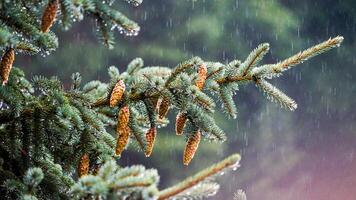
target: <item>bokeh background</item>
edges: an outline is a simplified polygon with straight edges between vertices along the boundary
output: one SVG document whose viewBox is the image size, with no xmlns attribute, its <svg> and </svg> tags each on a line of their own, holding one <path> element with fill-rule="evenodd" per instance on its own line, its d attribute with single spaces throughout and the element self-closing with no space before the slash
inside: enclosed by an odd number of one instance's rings
<svg viewBox="0 0 356 200">
<path fill-rule="evenodd" d="M 201 0 L 145 0 L 141 6 L 133 9 L 124 2 L 118 4 L 120 10 L 141 25 L 141 33 L 135 37 L 125 37 L 117 33 L 115 50 L 108 50 L 96 40 L 91 18 L 76 24 L 70 31 L 64 32 L 57 25 L 55 31 L 59 34 L 60 48 L 47 57 L 23 56 L 16 61 L 16 65 L 24 69 L 29 77 L 36 74 L 55 76 L 66 82 L 74 72 L 80 72 L 86 82 L 93 79 L 108 80 L 107 68 L 113 64 L 123 71 L 130 60 L 136 57 L 142 57 L 148 66 L 155 65 L 174 66 L 194 55 L 199 56 L 206 60 L 227 62 L 237 58 L 243 60 L 254 47 L 263 42 L 270 42 L 271 51 L 263 62 L 273 63 L 317 43 L 334 36 L 343 35 L 345 39 L 341 47 L 313 59 L 289 71 L 283 76 L 272 82 L 296 100 L 299 106 L 295 113 L 285 110 L 265 99 L 254 85 L 242 87 L 235 97 L 239 113 L 237 119 L 229 119 L 221 113 L 216 114 L 217 123 L 229 134 L 227 142 L 220 144 L 202 142 L 194 160 L 188 167 L 184 167 L 181 160 L 184 146 L 184 138 L 175 136 L 172 125 L 160 130 L 153 155 L 148 159 L 131 147 L 119 162 L 123 165 L 141 164 L 158 169 L 161 176 L 160 187 L 168 186 L 235 152 L 241 153 L 242 157 L 241 168 L 220 178 L 221 190 L 213 199 L 232 199 L 237 189 L 244 189 L 249 200 L 269 200 L 282 199 L 286 200 L 315 199 L 332 200 L 336 199 L 351 200 L 356 198 L 356 151 L 356 123 L 355 119 L 356 103 L 356 0 Z M 174 117 L 171 113 L 170 119 L 174 123 Z"/>
</svg>

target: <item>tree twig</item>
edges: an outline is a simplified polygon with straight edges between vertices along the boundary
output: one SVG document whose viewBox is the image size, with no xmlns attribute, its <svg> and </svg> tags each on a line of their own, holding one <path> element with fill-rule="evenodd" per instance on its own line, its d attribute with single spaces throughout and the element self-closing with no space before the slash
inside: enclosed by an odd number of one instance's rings
<svg viewBox="0 0 356 200">
<path fill-rule="evenodd" d="M 203 181 L 207 178 L 217 174 L 225 169 L 233 167 L 238 167 L 241 156 L 238 154 L 234 154 L 218 163 L 211 166 L 203 170 L 195 175 L 188 178 L 183 181 L 182 182 L 161 191 L 160 191 L 158 199 L 161 200 L 168 199 L 198 184 Z"/>
</svg>

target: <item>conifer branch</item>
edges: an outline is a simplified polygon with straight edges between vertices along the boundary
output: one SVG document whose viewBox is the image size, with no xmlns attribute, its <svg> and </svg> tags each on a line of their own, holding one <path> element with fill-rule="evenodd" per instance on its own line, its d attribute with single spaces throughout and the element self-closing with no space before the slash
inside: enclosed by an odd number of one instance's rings
<svg viewBox="0 0 356 200">
<path fill-rule="evenodd" d="M 206 138 L 211 140 L 222 141 L 226 139 L 225 133 L 216 124 L 214 119 L 211 115 L 214 111 L 215 103 L 211 97 L 204 90 L 215 92 L 218 91 L 219 97 L 223 104 L 224 111 L 229 114 L 232 118 L 236 118 L 237 110 L 233 96 L 239 85 L 249 82 L 254 82 L 267 96 L 267 98 L 277 102 L 282 106 L 294 111 L 297 107 L 295 101 L 263 79 L 265 75 L 272 72 L 265 71 L 261 74 L 254 72 L 263 67 L 256 67 L 258 63 L 269 48 L 269 45 L 264 44 L 255 49 L 242 64 L 238 59 L 226 65 L 219 63 L 203 61 L 200 57 L 195 57 L 178 65 L 173 69 L 152 67 L 153 71 L 165 70 L 165 74 L 155 73 L 148 73 L 151 67 L 143 67 L 143 61 L 139 59 L 134 59 L 128 66 L 128 71 L 121 74 L 115 75 L 114 81 L 115 87 L 121 82 L 124 82 L 128 90 L 121 95 L 125 96 L 110 106 L 118 105 L 120 106 L 141 103 L 145 106 L 135 119 L 138 123 L 129 125 L 137 131 L 134 135 L 141 149 L 145 149 L 147 157 L 151 154 L 156 135 L 156 129 L 154 128 L 168 111 L 169 106 L 177 108 L 179 112 L 185 113 L 184 120 L 181 113 L 177 118 L 176 127 L 177 135 L 185 134 L 189 136 L 195 131 L 193 127 L 197 127 L 203 131 L 202 135 Z M 280 63 L 292 62 L 291 60 L 305 59 L 310 57 L 314 54 L 318 54 L 336 46 L 342 41 L 342 37 L 336 37 L 300 53 L 298 57 L 294 56 Z M 109 104 L 108 98 L 112 98 L 112 90 L 109 89 L 109 95 L 103 99 L 102 98 L 92 104 L 92 107 L 100 110 Z M 152 129 L 147 133 L 146 139 L 142 139 L 142 133 L 148 123 Z M 199 71 L 202 66 L 206 66 L 206 71 L 203 76 L 199 75 L 202 71 Z M 159 104 L 151 102 L 162 102 L 162 99 L 165 105 L 161 108 L 162 103 Z M 184 127 L 188 121 L 192 126 Z M 149 141 L 148 148 L 143 140 Z M 273 71 L 273 73 L 280 73 L 280 71 Z M 283 66 L 278 63 L 274 66 Z M 199 81 L 199 76 L 203 78 Z M 111 71 L 115 69 L 110 68 Z"/>
<path fill-rule="evenodd" d="M 315 56 L 325 52 L 333 48 L 338 47 L 339 47 L 342 42 L 345 39 L 341 36 L 338 36 L 334 38 L 331 38 L 319 44 L 309 48 L 294 55 L 286 59 L 275 64 L 272 64 L 264 65 L 260 67 L 254 69 L 251 74 L 254 76 L 264 78 L 271 78 L 275 76 L 277 76 L 284 71 L 309 59 Z"/>
<path fill-rule="evenodd" d="M 24 0 L 14 1 L 6 1 L 2 0 L 0 3 L 0 32 L 5 33 L 0 35 L 0 40 L 5 42 L 0 46 L 6 46 L 15 47 L 22 53 L 30 53 L 34 54 L 39 53 L 46 55 L 58 47 L 58 43 L 57 38 L 50 30 L 53 24 L 60 20 L 62 27 L 67 31 L 74 21 L 81 21 L 86 16 L 91 16 L 96 20 L 99 33 L 98 36 L 108 48 L 113 48 L 114 40 L 113 33 L 115 29 L 127 36 L 136 36 L 140 30 L 139 25 L 117 10 L 111 7 L 112 1 L 86 0 L 82 1 L 64 0 L 36 1 L 36 2 Z M 142 0 L 127 0 L 131 5 L 136 6 L 142 3 Z M 42 16 L 41 20 L 36 19 L 39 15 Z M 35 9 L 28 9 L 33 7 L 38 7 Z M 56 16 L 60 13 L 59 17 Z"/>
<path fill-rule="evenodd" d="M 57 78 L 34 77 L 31 81 L 27 80 L 22 70 L 11 67 L 15 61 L 15 53 L 40 53 L 47 55 L 58 47 L 58 39 L 50 28 L 60 19 L 64 29 L 69 28 L 72 22 L 82 20 L 84 16 L 92 16 L 97 23 L 100 38 L 110 49 L 114 43 L 113 30 L 118 29 L 120 33 L 130 36 L 136 36 L 140 29 L 139 25 L 111 6 L 112 1 L 88 0 L 77 1 L 65 0 L 33 1 L 15 1 L 0 0 L 0 48 L 2 52 L 0 76 L 4 85 L 0 87 L 0 121 L 0 156 L 5 158 L 11 165 L 0 164 L 0 178 L 1 192 L 10 193 L 17 198 L 43 198 L 68 199 L 111 198 L 116 199 L 129 196 L 136 199 L 184 197 L 189 193 L 199 197 L 204 197 L 203 191 L 213 195 L 219 187 L 208 179 L 228 169 L 237 167 L 241 157 L 236 154 L 182 182 L 158 193 L 157 186 L 159 178 L 155 170 L 146 170 L 143 166 L 119 167 L 113 159 L 118 155 L 130 144 L 134 144 L 148 156 L 152 155 L 159 127 L 168 124 L 167 114 L 174 111 L 178 113 L 176 123 L 176 134 L 188 139 L 183 155 L 183 164 L 188 165 L 196 153 L 201 139 L 220 141 L 226 140 L 225 132 L 217 125 L 214 115 L 217 99 L 223 103 L 223 110 L 234 119 L 238 113 L 233 97 L 241 84 L 254 83 L 270 99 L 293 111 L 298 106 L 294 101 L 276 87 L 267 82 L 266 79 L 277 77 L 284 71 L 310 58 L 340 45 L 343 40 L 341 36 L 330 39 L 275 64 L 260 65 L 260 62 L 269 49 L 269 44 L 261 44 L 249 54 L 245 61 L 234 60 L 227 64 L 204 61 L 197 56 L 179 64 L 173 69 L 162 66 L 145 66 L 142 58 L 136 58 L 129 63 L 126 71 L 120 73 L 118 69 L 112 66 L 108 70 L 110 82 L 91 81 L 82 87 L 80 74 L 73 74 L 71 88 L 67 90 Z M 143 0 L 125 0 L 136 7 Z M 59 9 L 61 14 L 57 17 Z"/>
<path fill-rule="evenodd" d="M 238 166 L 239 168 L 239 163 L 241 158 L 239 154 L 235 154 L 230 156 L 222 161 L 211 166 L 194 175 L 179 183 L 169 188 L 163 190 L 159 192 L 159 200 L 162 200 L 171 198 L 183 192 L 189 188 L 191 188 L 207 179 L 208 178 L 217 175 L 227 169 L 237 169 Z"/>
<path fill-rule="evenodd" d="M 295 110 L 297 107 L 297 106 L 296 102 L 278 89 L 263 79 L 258 79 L 255 81 L 257 86 L 264 92 L 265 92 L 268 97 L 267 98 L 271 100 L 273 103 L 273 101 L 277 101 L 279 103 L 284 107 L 288 107 L 291 111 Z"/>
<path fill-rule="evenodd" d="M 109 197 L 117 199 L 124 196 L 134 194 L 139 195 L 136 199 L 146 199 L 157 196 L 158 192 L 156 188 L 159 178 L 156 170 L 152 170 L 146 169 L 142 166 L 133 166 L 129 167 L 121 168 L 112 160 L 107 162 L 101 167 L 96 175 L 88 175 L 80 178 L 78 182 L 71 187 L 71 191 L 73 194 L 74 199 L 83 199 L 91 197 L 101 198 L 105 198 Z"/>
<path fill-rule="evenodd" d="M 342 36 L 336 36 L 338 37 L 328 39 L 328 40 L 321 43 L 305 50 L 290 57 L 278 63 L 277 63 L 275 68 L 285 70 L 290 68 L 291 67 L 301 63 L 313 57 L 331 49 L 335 47 L 339 47 L 341 43 L 344 39 Z"/>
<path fill-rule="evenodd" d="M 202 64 L 204 62 L 198 57 L 193 57 L 193 58 L 176 66 L 170 75 L 165 84 L 165 86 L 167 86 L 175 79 L 177 75 L 181 73 L 185 70 L 191 67 Z"/>
<path fill-rule="evenodd" d="M 237 73 L 243 75 L 241 76 L 246 76 L 246 75 L 250 70 L 254 68 L 256 64 L 260 62 L 265 54 L 269 51 L 269 44 L 267 43 L 265 43 L 260 45 L 254 50 L 253 50 L 247 58 L 246 61 L 239 66 L 239 73 Z"/>
</svg>

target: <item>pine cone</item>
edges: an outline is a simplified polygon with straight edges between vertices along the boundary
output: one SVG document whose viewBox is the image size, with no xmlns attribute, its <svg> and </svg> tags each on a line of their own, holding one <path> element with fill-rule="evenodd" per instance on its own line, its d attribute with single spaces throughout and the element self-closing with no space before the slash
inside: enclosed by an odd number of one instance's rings
<svg viewBox="0 0 356 200">
<path fill-rule="evenodd" d="M 182 112 L 179 112 L 176 118 L 176 123 L 175 125 L 176 129 L 175 127 L 176 131 L 176 135 L 182 135 L 183 133 L 183 131 L 187 118 L 186 114 Z"/>
<path fill-rule="evenodd" d="M 183 159 L 183 163 L 184 165 L 188 165 L 190 163 L 194 156 L 196 151 L 198 148 L 201 138 L 201 134 L 199 130 L 198 130 L 191 136 L 190 136 L 186 144 L 184 151 Z"/>
<path fill-rule="evenodd" d="M 117 139 L 116 147 L 115 152 L 116 156 L 122 155 L 121 154 L 123 150 L 124 150 L 128 143 L 129 142 L 130 130 L 127 126 L 126 128 L 124 128 L 120 130 L 120 134 Z"/>
<path fill-rule="evenodd" d="M 146 141 L 147 143 L 145 152 L 145 156 L 148 157 L 150 156 L 153 150 L 155 140 L 157 132 L 156 127 L 152 127 L 147 131 L 146 136 Z"/>
<path fill-rule="evenodd" d="M 118 127 L 116 128 L 121 129 L 119 128 L 124 127 L 128 126 L 130 114 L 130 111 L 128 106 L 125 106 L 121 108 L 119 112 L 117 120 L 118 120 Z"/>
<path fill-rule="evenodd" d="M 56 18 L 57 12 L 59 5 L 59 4 L 58 0 L 50 0 L 43 14 L 42 18 L 41 27 L 41 31 L 45 33 L 47 33 L 48 32 L 50 28 L 53 24 Z"/>
<path fill-rule="evenodd" d="M 198 77 L 196 81 L 195 80 L 195 85 L 201 90 L 203 89 L 205 82 L 205 81 L 207 77 L 207 68 L 205 64 L 201 64 L 199 67 L 198 72 Z"/>
<path fill-rule="evenodd" d="M 117 142 L 115 152 L 116 156 L 122 155 L 121 154 L 123 150 L 124 150 L 128 143 L 129 142 L 130 130 L 128 126 L 129 118 L 130 114 L 128 106 L 124 106 L 126 107 L 121 108 L 118 115 L 117 134 Z"/>
<path fill-rule="evenodd" d="M 8 80 L 13 64 L 13 63 L 15 59 L 15 53 L 13 48 L 8 48 L 10 49 L 6 50 L 2 57 L 0 65 L 1 69 L 1 73 L 2 85 L 3 85 L 7 84 Z"/>
<path fill-rule="evenodd" d="M 160 102 L 158 111 L 159 115 L 159 118 L 162 119 L 167 115 L 170 105 L 169 98 L 167 97 L 163 97 L 162 101 Z"/>
<path fill-rule="evenodd" d="M 110 100 L 110 107 L 113 107 L 121 100 L 126 88 L 124 82 L 121 80 L 119 80 L 118 83 L 116 83 L 111 93 Z"/>
<path fill-rule="evenodd" d="M 87 175 L 89 171 L 89 167 L 90 159 L 88 154 L 86 153 L 84 153 L 81 157 L 79 161 L 78 170 L 78 176 L 81 177 Z"/>
</svg>

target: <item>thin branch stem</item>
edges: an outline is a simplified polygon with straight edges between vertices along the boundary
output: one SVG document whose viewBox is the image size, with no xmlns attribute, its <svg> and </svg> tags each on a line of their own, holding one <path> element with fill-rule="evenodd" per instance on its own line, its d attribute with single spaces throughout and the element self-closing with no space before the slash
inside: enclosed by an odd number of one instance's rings
<svg viewBox="0 0 356 200">
<path fill-rule="evenodd" d="M 253 80 L 253 77 L 249 75 L 245 75 L 241 76 L 234 76 L 222 78 L 217 80 L 216 82 L 220 84 L 235 82 L 240 81 L 249 81 Z"/>
<path fill-rule="evenodd" d="M 209 74 L 208 74 L 206 79 L 208 79 L 212 76 L 218 73 L 224 69 L 224 67 L 219 67 L 218 69 L 214 71 Z"/>
</svg>

